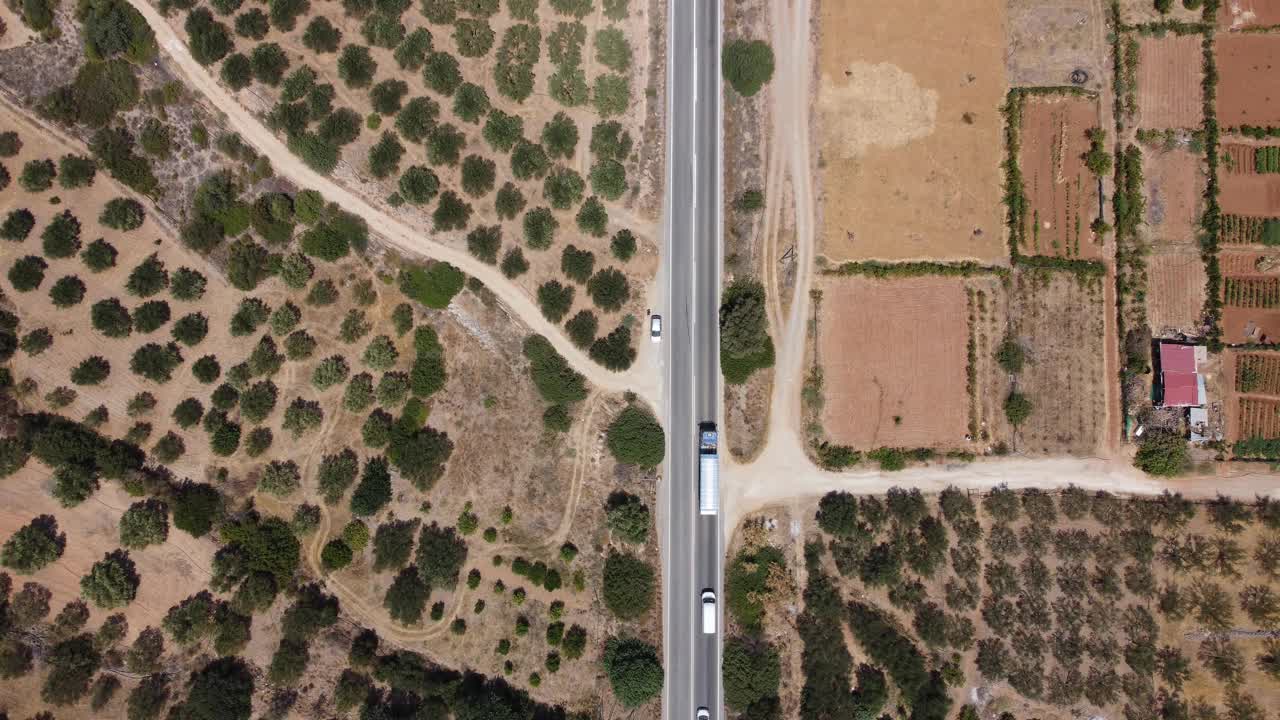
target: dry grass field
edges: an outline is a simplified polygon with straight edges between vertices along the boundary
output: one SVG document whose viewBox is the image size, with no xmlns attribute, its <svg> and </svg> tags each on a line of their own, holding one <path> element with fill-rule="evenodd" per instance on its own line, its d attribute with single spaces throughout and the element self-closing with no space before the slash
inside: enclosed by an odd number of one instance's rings
<svg viewBox="0 0 1280 720">
<path fill-rule="evenodd" d="M 1027 202 L 1026 222 L 1032 225 L 1025 231 L 1023 253 L 1097 259 L 1102 256 L 1102 244 L 1089 227 L 1097 215 L 1099 199 L 1097 181 L 1084 165 L 1083 155 L 1091 147 L 1085 132 L 1098 125 L 1096 100 L 1078 95 L 1027 95 L 1022 112 L 1020 165 Z"/>
<path fill-rule="evenodd" d="M 1028 363 L 1019 377 L 1018 387 L 1036 407 L 1016 435 L 1018 450 L 1031 453 L 1087 455 L 1095 451 L 1103 439 L 1101 435 L 1106 426 L 1104 384 L 1110 381 L 1104 370 L 1104 320 L 1103 292 L 1100 283 L 1087 284 L 1065 273 L 1029 272 L 1015 275 L 1010 302 L 1011 331 L 1027 349 Z"/>
<path fill-rule="evenodd" d="M 1202 106 L 1201 89 L 1203 56 L 1201 35 L 1169 35 L 1162 38 L 1144 37 L 1139 40 L 1140 52 L 1137 85 L 1138 124 L 1149 129 L 1180 128 L 1198 128 L 1202 122 Z"/>
<path fill-rule="evenodd" d="M 1149 256 L 1147 271 L 1147 302 L 1148 324 L 1153 334 L 1159 336 L 1170 332 L 1194 335 L 1198 333 L 1205 300 L 1205 286 L 1206 278 L 1203 261 L 1197 253 L 1162 253 Z"/>
<path fill-rule="evenodd" d="M 999 155 L 1002 122 L 998 110 L 1006 89 L 1003 51 L 1005 2 L 993 0 L 966 0 L 941 4 L 920 0 L 888 4 L 854 0 L 822 3 L 819 21 L 824 34 L 818 61 L 819 88 L 816 108 L 820 147 L 821 209 L 820 252 L 833 259 L 976 259 L 993 262 L 1006 256 L 1001 230 Z"/>
<path fill-rule="evenodd" d="M 1203 195 L 1206 184 L 1203 157 L 1184 149 L 1145 153 L 1143 170 L 1146 184 L 1146 220 L 1155 245 L 1196 245 L 1196 235 L 1203 209 Z"/>
<path fill-rule="evenodd" d="M 918 278 L 882 281 L 853 277 L 823 281 L 817 360 L 823 368 L 825 389 L 824 429 L 831 441 L 861 449 L 880 447 L 955 447 L 966 443 L 969 401 L 966 391 L 966 346 L 969 331 L 965 317 L 955 311 L 967 304 L 963 280 L 951 278 Z M 850 352 L 855 346 L 864 350 Z"/>
<path fill-rule="evenodd" d="M 1280 64 L 1280 37 L 1269 34 L 1247 33 L 1219 33 L 1215 39 L 1217 70 L 1220 77 L 1216 98 L 1217 118 L 1222 127 L 1233 127 L 1242 125 L 1269 126 L 1280 125 L 1280 74 L 1276 71 Z"/>
<path fill-rule="evenodd" d="M 1109 46 L 1106 39 L 1106 17 L 1099 10 L 1096 0 L 1060 0 L 1051 4 L 1036 0 L 1008 0 L 1005 27 L 1005 56 L 1009 85 L 1013 87 L 1058 86 L 1070 83 L 1073 71 L 1082 70 L 1089 75 L 1082 87 L 1094 91 L 1102 91 L 1109 61 Z"/>
</svg>

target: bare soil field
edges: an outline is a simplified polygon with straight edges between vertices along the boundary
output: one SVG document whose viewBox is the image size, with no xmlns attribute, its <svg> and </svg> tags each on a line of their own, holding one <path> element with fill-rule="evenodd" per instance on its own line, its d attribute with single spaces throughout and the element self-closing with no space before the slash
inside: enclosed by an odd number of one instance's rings
<svg viewBox="0 0 1280 720">
<path fill-rule="evenodd" d="M 1015 87 L 1068 85 L 1075 70 L 1083 70 L 1088 76 L 1082 87 L 1095 91 L 1102 91 L 1110 51 L 1106 39 L 1106 16 L 1097 0 L 1060 0 L 1051 4 L 1035 0 L 1007 0 L 1007 9 L 1005 58 L 1009 84 Z"/>
<path fill-rule="evenodd" d="M 1094 453 L 1102 441 L 1107 417 L 1104 383 L 1111 382 L 1104 370 L 1106 343 L 1102 281 L 1082 282 L 1068 273 L 1020 272 L 1014 277 L 1010 303 L 1011 331 L 1027 350 L 1028 362 L 1018 379 L 1018 388 L 1033 402 L 1034 410 L 1016 434 L 1018 450 L 1030 453 L 1087 455 Z M 994 433 L 996 437 L 1007 436 L 1007 431 Z"/>
<path fill-rule="evenodd" d="M 1238 30 L 1255 27 L 1268 27 L 1280 24 L 1280 3 L 1276 0 L 1224 0 L 1220 6 L 1217 17 L 1218 26 L 1222 29 L 1233 30 Z"/>
<path fill-rule="evenodd" d="M 1203 262 L 1197 253 L 1161 253 L 1149 256 L 1147 271 L 1147 300 L 1148 324 L 1153 334 L 1158 336 L 1173 333 L 1196 334 L 1201 325 L 1200 320 L 1204 308 L 1206 278 Z"/>
<path fill-rule="evenodd" d="M 1003 714 L 1052 720 L 1086 717 L 1118 717 L 1124 704 L 1161 707 L 1160 699 L 1185 693 L 1218 714 L 1242 694 L 1258 708 L 1274 708 L 1280 700 L 1280 687 L 1259 668 L 1255 659 L 1270 647 L 1261 631 L 1271 625 L 1250 598 L 1275 595 L 1278 578 L 1254 557 L 1277 542 L 1274 519 L 1249 518 L 1252 502 L 1241 505 L 1245 519 L 1228 530 L 1212 519 L 1207 503 L 1166 511 L 1161 501 L 1076 490 L 1069 499 L 1060 491 L 994 495 L 960 491 L 943 509 L 936 494 L 920 498 L 896 488 L 894 494 L 836 499 L 856 507 L 848 521 L 852 533 L 825 532 L 820 510 L 838 506 L 814 501 L 766 509 L 743 523 L 742 535 L 759 519 L 790 518 L 786 534 L 774 529 L 767 538 L 787 552 L 803 542 L 811 562 L 801 581 L 800 592 L 821 583 L 845 603 L 826 602 L 827 616 L 815 619 L 809 609 L 798 618 L 799 633 L 767 625 L 785 670 L 790 665 L 820 670 L 842 656 L 887 670 L 869 645 L 900 638 L 915 649 L 926 668 L 955 678 L 937 689 L 950 700 L 948 718 L 963 704 L 976 702 L 980 718 Z M 944 523 L 930 563 L 909 552 L 907 541 L 923 514 L 925 524 Z M 1172 677 L 1128 665 L 1144 650 L 1181 661 L 1187 672 Z M 854 606 L 869 607 L 892 628 L 879 633 L 861 632 Z M 831 675 L 806 677 L 802 671 L 798 677 L 807 692 L 819 692 Z M 1213 661 L 1221 654 L 1235 660 L 1232 673 Z M 886 709 L 903 700 L 896 693 L 886 700 Z M 1197 547 L 1208 551 L 1195 560 Z"/>
<path fill-rule="evenodd" d="M 1269 343 L 1280 341 L 1280 310 L 1271 310 L 1251 309 L 1226 306 L 1223 310 L 1224 341 L 1231 344 L 1239 344 L 1252 342 Z"/>
<path fill-rule="evenodd" d="M 963 280 L 952 278 L 916 278 L 886 281 L 853 277 L 824 280 L 822 310 L 819 319 L 818 363 L 823 369 L 826 389 L 823 425 L 831 441 L 861 449 L 880 447 L 953 447 L 964 444 L 968 426 L 966 371 L 967 321 L 955 311 L 966 304 Z"/>
<path fill-rule="evenodd" d="M 1160 38 L 1144 37 L 1139 38 L 1140 56 L 1137 83 L 1138 122 L 1142 127 L 1154 129 L 1177 128 L 1193 128 L 1201 125 L 1203 105 L 1201 91 L 1203 56 L 1202 35 L 1171 35 Z"/>
<path fill-rule="evenodd" d="M 1280 36 L 1253 33 L 1239 34 L 1220 34 L 1215 39 L 1217 69 L 1220 79 L 1216 97 L 1217 119 L 1224 128 L 1244 125 L 1267 126 L 1280 125 Z"/>
<path fill-rule="evenodd" d="M 835 260 L 860 259 L 900 260 L 917 258 L 999 260 L 1006 256 L 1001 229 L 999 154 L 1002 120 L 998 111 L 1006 90 L 1003 31 L 1005 8 L 1004 0 L 965 0 L 942 4 L 921 0 L 886 4 L 862 0 L 822 3 L 819 21 L 826 39 L 819 52 L 818 118 L 822 197 L 819 252 Z"/>
<path fill-rule="evenodd" d="M 1280 274 L 1280 264 L 1267 269 L 1266 264 L 1280 260 L 1280 253 L 1270 252 L 1259 252 L 1234 251 L 1219 253 L 1220 271 L 1225 275 L 1265 275 Z"/>
<path fill-rule="evenodd" d="M 1085 133 L 1098 124 L 1098 105 L 1095 99 L 1066 94 L 1038 95 L 1026 96 L 1022 112 L 1021 143 L 1019 160 L 1027 202 L 1026 221 L 1033 225 L 1025 235 L 1029 245 L 1022 248 L 1022 253 L 1093 259 L 1102 258 L 1102 244 L 1089 227 L 1098 214 L 1099 200 L 1097 180 L 1084 165 L 1083 155 L 1091 145 Z"/>
<path fill-rule="evenodd" d="M 1177 149 L 1166 151 L 1145 153 L 1143 170 L 1146 184 L 1146 220 L 1155 245 L 1196 245 L 1196 234 L 1202 213 L 1203 197 L 1206 182 L 1202 157 L 1185 149 Z"/>
</svg>

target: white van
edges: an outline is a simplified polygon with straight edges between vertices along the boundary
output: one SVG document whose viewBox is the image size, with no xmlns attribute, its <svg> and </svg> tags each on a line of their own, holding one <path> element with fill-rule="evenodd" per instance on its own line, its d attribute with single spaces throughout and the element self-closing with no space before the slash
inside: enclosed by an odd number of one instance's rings
<svg viewBox="0 0 1280 720">
<path fill-rule="evenodd" d="M 702 602 L 702 630 L 704 634 L 714 634 L 716 631 L 717 617 L 715 593 L 712 590 L 708 589 L 703 591 L 701 596 Z"/>
</svg>

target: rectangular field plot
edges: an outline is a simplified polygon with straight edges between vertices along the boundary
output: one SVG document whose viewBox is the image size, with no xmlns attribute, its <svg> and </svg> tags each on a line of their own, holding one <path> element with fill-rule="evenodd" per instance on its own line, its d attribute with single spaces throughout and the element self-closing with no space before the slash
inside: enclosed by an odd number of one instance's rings
<svg viewBox="0 0 1280 720">
<path fill-rule="evenodd" d="M 1242 393 L 1276 395 L 1280 395 L 1280 353 L 1244 353 L 1235 356 L 1235 390 Z"/>
<path fill-rule="evenodd" d="M 1203 207 L 1202 200 L 1206 183 L 1202 157 L 1184 149 L 1174 149 L 1166 151 L 1150 151 L 1145 154 L 1144 169 L 1146 192 L 1146 219 L 1156 245 L 1194 245 Z"/>
<path fill-rule="evenodd" d="M 1223 301 L 1226 306 L 1250 309 L 1269 309 L 1280 308 L 1280 277 L 1252 277 L 1228 276 L 1223 279 Z"/>
<path fill-rule="evenodd" d="M 962 279 L 932 277 L 890 280 L 855 277 L 824 280 L 818 325 L 818 361 L 824 371 L 825 399 L 822 423 L 831 441 L 863 449 L 885 446 L 908 447 L 955 447 L 965 444 L 969 413 L 966 386 L 968 324 L 963 313 L 967 300 Z"/>
<path fill-rule="evenodd" d="M 1280 310 L 1231 307 L 1223 307 L 1221 324 L 1224 342 L 1232 344 L 1255 343 L 1274 343 L 1280 340 Z"/>
<path fill-rule="evenodd" d="M 1217 118 L 1222 127 L 1237 127 L 1243 125 L 1268 126 L 1280 125 L 1280 61 L 1280 35 L 1249 33 L 1219 33 L 1215 39 L 1217 70 L 1220 78 L 1216 96 Z"/>
<path fill-rule="evenodd" d="M 1219 8 L 1217 19 L 1219 29 L 1237 30 L 1254 27 L 1267 27 L 1280 24 L 1280 0 L 1223 0 Z"/>
<path fill-rule="evenodd" d="M 1205 300 L 1205 286 L 1206 278 L 1203 262 L 1198 254 L 1158 254 L 1150 257 L 1148 263 L 1148 287 L 1147 298 L 1148 322 L 1154 334 L 1160 335 L 1169 332 L 1182 332 L 1195 335 L 1199 328 Z"/>
<path fill-rule="evenodd" d="M 1250 397 L 1239 397 L 1238 401 L 1237 427 L 1238 437 L 1245 438 L 1259 437 L 1269 439 L 1280 437 L 1280 399 L 1266 399 Z"/>
<path fill-rule="evenodd" d="M 1139 39 L 1140 56 L 1137 83 L 1137 101 L 1140 126 L 1153 129 L 1198 127 L 1202 121 L 1202 92 L 1201 88 L 1203 60 L 1202 37 L 1198 35 L 1169 35 L 1162 38 L 1143 37 Z"/>
<path fill-rule="evenodd" d="M 1072 95 L 1031 95 L 1026 97 L 1022 110 L 1019 160 L 1027 202 L 1022 253 L 1096 259 L 1101 257 L 1101 244 L 1089 227 L 1098 213 L 1098 188 L 1096 179 L 1085 166 L 1083 156 L 1091 146 L 1085 132 L 1097 125 L 1097 102 L 1091 98 Z"/>
<path fill-rule="evenodd" d="M 816 108 L 819 132 L 821 203 L 820 251 L 833 260 L 973 259 L 993 263 L 1008 257 L 1002 231 L 1000 152 L 1003 134 L 1000 108 L 1006 91 L 1003 48 L 1005 0 L 901 0 L 891 3 L 868 0 L 821 2 L 817 23 L 828 40 L 820 43 Z"/>
<path fill-rule="evenodd" d="M 1246 245 L 1257 244 L 1280 245 L 1280 219 L 1270 217 L 1239 215 L 1221 215 L 1219 238 L 1221 243 L 1227 245 Z"/>
</svg>

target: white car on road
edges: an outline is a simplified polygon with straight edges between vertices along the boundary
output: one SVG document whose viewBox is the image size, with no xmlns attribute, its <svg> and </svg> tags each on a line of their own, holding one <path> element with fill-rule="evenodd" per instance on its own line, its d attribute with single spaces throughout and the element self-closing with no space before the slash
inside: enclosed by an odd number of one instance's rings
<svg viewBox="0 0 1280 720">
<path fill-rule="evenodd" d="M 662 319 L 660 315 L 655 314 L 650 316 L 650 327 L 651 341 L 657 343 L 661 341 L 662 327 Z"/>
<path fill-rule="evenodd" d="M 714 591 L 708 589 L 703 591 L 701 595 L 702 609 L 702 630 L 704 634 L 714 634 L 716 630 L 717 619 L 716 598 Z"/>
</svg>

